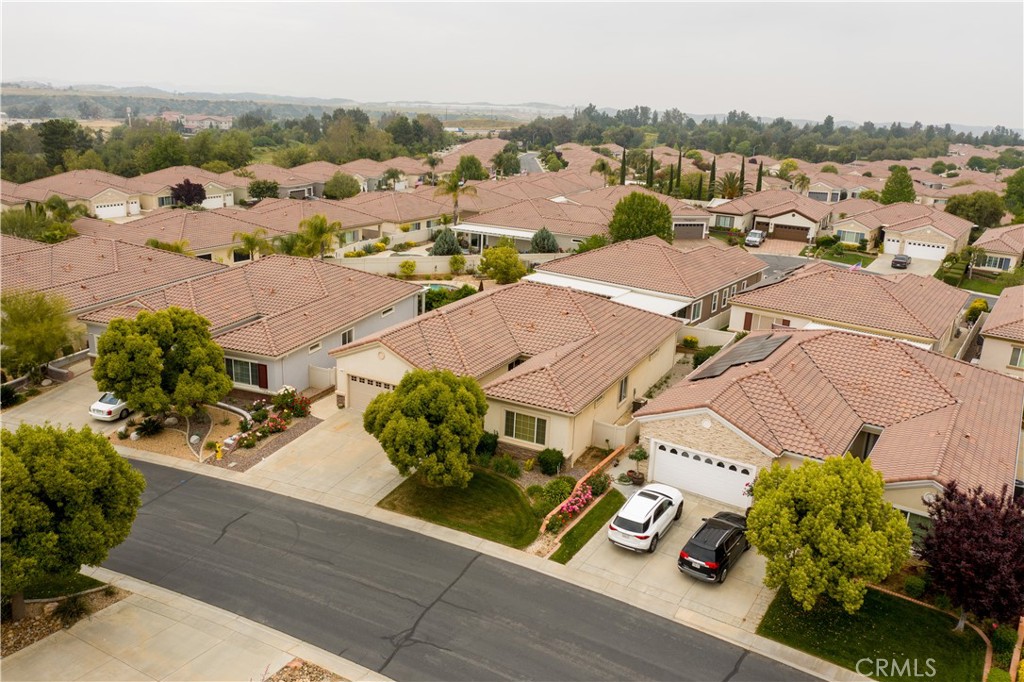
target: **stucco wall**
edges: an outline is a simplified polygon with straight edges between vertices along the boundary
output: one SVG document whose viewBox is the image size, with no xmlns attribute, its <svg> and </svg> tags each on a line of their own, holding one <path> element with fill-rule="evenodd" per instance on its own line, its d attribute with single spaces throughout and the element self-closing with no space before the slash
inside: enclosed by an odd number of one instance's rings
<svg viewBox="0 0 1024 682">
<path fill-rule="evenodd" d="M 1012 351 L 1014 344 L 1008 341 L 991 337 L 984 337 L 979 365 L 983 368 L 1002 373 L 1019 379 L 1024 378 L 1024 368 L 1017 368 L 1009 366 Z M 1024 344 L 1015 344 L 1019 347 L 1024 346 Z"/>
<path fill-rule="evenodd" d="M 722 419 L 710 411 L 705 410 L 690 414 L 640 422 L 640 443 L 651 452 L 651 440 L 655 439 L 672 443 L 710 454 L 724 457 L 760 468 L 770 466 L 775 458 L 769 455 L 725 424 Z M 652 479 L 656 475 L 657 464 L 655 455 L 650 462 Z"/>
</svg>

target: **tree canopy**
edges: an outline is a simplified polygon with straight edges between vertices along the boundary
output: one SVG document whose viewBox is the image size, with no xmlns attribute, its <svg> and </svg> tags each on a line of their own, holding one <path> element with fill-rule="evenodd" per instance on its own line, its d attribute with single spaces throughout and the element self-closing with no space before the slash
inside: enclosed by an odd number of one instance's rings
<svg viewBox="0 0 1024 682">
<path fill-rule="evenodd" d="M 329 222 L 324 214 L 317 214 L 305 219 L 300 222 L 299 239 L 304 253 L 308 256 L 323 259 L 328 249 L 332 248 L 334 242 L 342 233 L 342 225 L 339 221 Z"/>
<path fill-rule="evenodd" d="M 455 234 L 450 228 L 445 227 L 436 233 L 433 245 L 430 252 L 431 256 L 448 256 L 458 254 L 463 254 Z"/>
<path fill-rule="evenodd" d="M 1006 180 L 1006 189 L 1004 197 L 1005 204 L 1009 211 L 1015 214 L 1015 222 L 1021 222 L 1024 218 L 1024 167 L 1010 175 Z"/>
<path fill-rule="evenodd" d="M 520 257 L 519 253 L 512 245 L 500 245 L 484 249 L 483 256 L 480 262 L 480 271 L 492 278 L 499 284 L 508 284 L 516 282 L 527 274 L 527 270 Z"/>
<path fill-rule="evenodd" d="M 174 202 L 180 204 L 187 206 L 200 205 L 206 198 L 206 193 L 205 189 L 201 184 L 193 183 L 187 178 L 180 183 L 171 187 L 171 197 Z"/>
<path fill-rule="evenodd" d="M 341 172 L 337 172 L 325 183 L 323 191 L 324 197 L 328 199 L 339 200 L 358 195 L 361 190 L 360 182 L 352 176 Z"/>
<path fill-rule="evenodd" d="M 913 181 L 906 166 L 897 165 L 892 167 L 890 176 L 886 181 L 880 196 L 880 200 L 882 204 L 891 204 L 900 202 L 913 203 L 916 197 L 916 193 L 913 186 Z"/>
<path fill-rule="evenodd" d="M 485 180 L 489 178 L 489 174 L 477 157 L 473 155 L 461 156 L 455 171 L 459 178 L 465 180 Z"/>
<path fill-rule="evenodd" d="M 535 233 L 531 239 L 530 253 L 557 253 L 559 250 L 558 242 L 554 236 L 546 227 L 543 227 Z"/>
<path fill-rule="evenodd" d="M 1002 198 L 994 192 L 988 191 L 980 191 L 969 194 L 952 196 L 948 199 L 945 208 L 946 212 L 965 219 L 981 228 L 987 228 L 999 225 L 1006 211 L 1006 207 Z"/>
<path fill-rule="evenodd" d="M 868 584 L 880 581 L 902 566 L 910 550 L 911 532 L 901 513 L 885 500 L 883 478 L 869 463 L 848 455 L 829 458 L 822 463 L 806 461 L 798 468 L 783 467 L 777 463 L 760 473 L 753 487 L 753 504 L 747 518 L 747 536 L 751 543 L 768 560 L 765 585 L 774 589 L 785 587 L 805 610 L 811 610 L 823 596 L 840 603 L 847 612 L 854 613 L 861 607 Z"/>
<path fill-rule="evenodd" d="M 466 487 L 473 476 L 469 462 L 483 433 L 483 419 L 488 407 L 483 391 L 473 377 L 459 377 L 448 371 L 413 370 L 405 375 L 394 391 L 381 393 L 372 400 L 364 412 L 364 429 L 378 440 L 392 463 L 404 477 L 415 473 L 423 484 L 432 487 Z"/>
<path fill-rule="evenodd" d="M 578 244 L 575 250 L 576 253 L 581 253 L 606 246 L 610 243 L 608 237 L 602 234 L 591 235 Z"/>
<path fill-rule="evenodd" d="M 672 217 L 669 207 L 656 197 L 640 192 L 634 192 L 619 201 L 614 209 L 613 216 L 609 224 L 609 233 L 612 241 L 616 242 L 656 235 L 671 244 L 673 240 Z"/>
<path fill-rule="evenodd" d="M 0 356 L 3 368 L 11 375 L 18 376 L 26 372 L 37 373 L 40 366 L 56 358 L 59 351 L 71 341 L 71 334 L 68 319 L 68 302 L 58 295 L 28 290 L 7 289 L 0 296 L 0 314 L 2 318 L 4 351 Z"/>
<path fill-rule="evenodd" d="M 259 200 L 266 198 L 277 198 L 279 193 L 279 183 L 275 181 L 254 179 L 249 182 L 248 187 L 248 193 L 251 199 Z"/>
</svg>

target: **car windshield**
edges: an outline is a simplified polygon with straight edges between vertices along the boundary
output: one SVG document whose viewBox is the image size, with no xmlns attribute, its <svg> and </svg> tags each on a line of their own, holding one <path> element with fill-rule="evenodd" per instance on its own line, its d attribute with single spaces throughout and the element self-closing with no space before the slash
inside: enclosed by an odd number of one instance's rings
<svg viewBox="0 0 1024 682">
<path fill-rule="evenodd" d="M 648 521 L 639 522 L 617 515 L 613 521 L 613 525 L 622 530 L 632 533 L 638 533 L 646 531 L 648 527 Z"/>
<path fill-rule="evenodd" d="M 115 405 L 119 402 L 117 398 L 111 393 L 104 393 L 100 398 L 98 402 L 105 404 L 111 405 Z"/>
<path fill-rule="evenodd" d="M 710 549 L 691 542 L 685 546 L 684 550 L 688 555 L 690 557 L 706 563 L 715 561 L 715 553 L 714 549 Z"/>
</svg>

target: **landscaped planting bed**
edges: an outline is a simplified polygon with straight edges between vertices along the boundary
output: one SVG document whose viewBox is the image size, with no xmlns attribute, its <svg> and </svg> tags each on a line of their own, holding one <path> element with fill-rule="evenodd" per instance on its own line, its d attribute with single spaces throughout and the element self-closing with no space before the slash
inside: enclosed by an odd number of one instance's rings
<svg viewBox="0 0 1024 682">
<path fill-rule="evenodd" d="M 612 488 L 563 536 L 559 547 L 549 559 L 565 565 L 597 532 L 604 529 L 608 522 L 625 502 L 625 497 L 617 490 Z"/>
</svg>

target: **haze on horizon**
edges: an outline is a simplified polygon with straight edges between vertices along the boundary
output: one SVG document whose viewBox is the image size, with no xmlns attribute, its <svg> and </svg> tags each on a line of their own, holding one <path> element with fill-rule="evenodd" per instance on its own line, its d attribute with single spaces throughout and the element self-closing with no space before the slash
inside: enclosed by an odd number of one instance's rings
<svg viewBox="0 0 1024 682">
<path fill-rule="evenodd" d="M 755 116 L 821 120 L 830 113 L 838 121 L 894 121 L 1024 128 L 1024 3 L 528 3 L 251 3 L 25 2 L 5 0 L 2 5 L 2 80 L 35 80 L 60 84 L 146 85 L 168 90 L 221 93 L 252 92 L 300 97 L 345 98 L 365 103 L 403 101 L 513 104 L 540 102 L 569 106 L 678 108 L 692 114 L 745 110 Z"/>
</svg>

